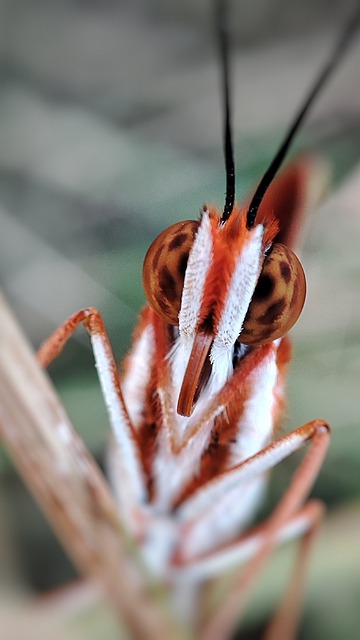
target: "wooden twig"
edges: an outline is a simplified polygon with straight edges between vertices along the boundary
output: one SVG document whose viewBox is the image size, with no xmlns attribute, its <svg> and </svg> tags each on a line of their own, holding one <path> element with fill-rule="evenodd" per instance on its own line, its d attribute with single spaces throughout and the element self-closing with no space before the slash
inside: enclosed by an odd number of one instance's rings
<svg viewBox="0 0 360 640">
<path fill-rule="evenodd" d="M 180 640 L 187 636 L 171 617 L 164 594 L 161 590 L 150 589 L 146 573 L 134 547 L 119 522 L 116 506 L 103 475 L 70 422 L 46 374 L 41 368 L 0 294 L 0 435 L 21 476 L 48 519 L 69 555 L 81 573 L 100 582 L 109 600 L 130 631 L 131 637 L 143 640 Z"/>
</svg>

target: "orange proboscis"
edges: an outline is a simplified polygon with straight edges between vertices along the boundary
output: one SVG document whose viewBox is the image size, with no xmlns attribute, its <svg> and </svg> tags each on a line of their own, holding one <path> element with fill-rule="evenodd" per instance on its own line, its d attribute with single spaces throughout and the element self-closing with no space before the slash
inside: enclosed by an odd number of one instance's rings
<svg viewBox="0 0 360 640">
<path fill-rule="evenodd" d="M 190 416 L 194 405 L 200 393 L 208 378 L 206 366 L 206 361 L 214 336 L 210 333 L 199 331 L 196 335 L 184 377 L 179 396 L 177 407 L 177 412 L 181 415 Z"/>
</svg>

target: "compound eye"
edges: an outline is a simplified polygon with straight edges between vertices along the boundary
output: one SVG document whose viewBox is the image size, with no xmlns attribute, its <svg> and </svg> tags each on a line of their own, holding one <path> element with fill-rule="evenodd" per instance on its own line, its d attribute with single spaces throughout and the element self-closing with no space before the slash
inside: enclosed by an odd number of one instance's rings
<svg viewBox="0 0 360 640">
<path fill-rule="evenodd" d="M 262 271 L 259 277 L 244 323 L 239 339 L 243 343 L 249 345 L 260 345 L 284 336 L 296 322 L 302 310 L 306 295 L 306 280 L 302 266 L 298 258 L 286 245 L 275 243 L 269 256 L 265 259 Z"/>
<path fill-rule="evenodd" d="M 176 223 L 165 230 L 154 240 L 145 257 L 143 268 L 143 285 L 149 306 L 165 321 L 173 325 L 177 325 L 180 308 L 186 268 L 189 254 L 199 225 L 199 221 L 191 220 Z"/>
</svg>

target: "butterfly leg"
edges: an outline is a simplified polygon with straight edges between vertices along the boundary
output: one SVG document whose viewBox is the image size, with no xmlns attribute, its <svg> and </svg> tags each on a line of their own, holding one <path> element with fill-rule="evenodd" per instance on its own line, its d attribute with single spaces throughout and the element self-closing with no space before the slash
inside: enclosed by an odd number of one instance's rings
<svg viewBox="0 0 360 640">
<path fill-rule="evenodd" d="M 294 566 L 288 583 L 280 604 L 262 636 L 263 640 L 278 640 L 283 638 L 287 640 L 295 640 L 297 631 L 302 600 L 304 584 L 312 549 L 324 515 L 324 506 L 322 502 L 317 500 L 310 500 L 292 517 L 280 528 L 274 541 L 276 546 L 297 538 L 299 539 L 299 545 Z M 238 544 L 238 550 L 234 544 L 233 554 L 235 557 L 237 551 L 242 554 L 244 562 L 261 551 L 263 543 L 264 526 L 260 527 L 246 535 Z M 240 608 L 232 621 L 233 626 L 232 631 L 239 619 L 243 605 L 242 594 L 238 592 Z M 208 631 L 210 626 L 206 625 L 208 635 L 201 635 L 201 638 L 213 638 L 212 631 Z M 221 628 L 222 638 L 228 638 L 226 628 Z M 233 583 L 231 580 L 227 593 L 232 593 Z M 251 585 L 243 585 L 244 590 Z M 238 579 L 235 575 L 234 582 Z"/>
<path fill-rule="evenodd" d="M 232 490 L 236 501 L 235 491 L 241 487 L 241 482 L 249 482 L 258 475 L 266 472 L 280 461 L 301 448 L 307 443 L 311 443 L 311 447 L 293 477 L 289 487 L 267 520 L 261 526 L 238 541 L 238 550 L 241 556 L 243 543 L 253 545 L 249 562 L 235 579 L 230 593 L 206 623 L 201 636 L 204 640 L 229 637 L 237 619 L 241 616 L 251 587 L 268 556 L 276 545 L 283 530 L 300 512 L 321 467 L 329 442 L 329 427 L 322 421 L 317 420 L 309 423 L 274 442 L 256 455 L 224 473 L 220 479 L 200 489 L 184 508 L 183 515 L 188 516 L 198 510 L 199 516 L 189 523 L 187 537 L 190 542 L 196 533 L 196 526 L 212 527 L 211 518 L 216 517 L 216 507 L 208 507 L 216 500 L 220 500 L 221 490 Z M 282 625 L 287 629 L 287 634 L 276 637 L 292 638 L 291 630 L 296 628 L 301 588 L 299 571 L 292 582 L 299 581 L 296 587 L 292 586 L 293 593 L 298 602 L 293 601 L 291 609 L 292 613 L 290 617 L 277 617 L 275 629 Z M 309 512 L 301 546 L 298 565 L 307 555 L 319 521 L 320 512 L 318 506 L 313 513 Z M 218 551 L 209 555 L 209 560 L 213 560 L 222 553 Z M 200 504 L 206 507 L 201 514 Z M 269 636 L 268 640 L 275 638 L 274 634 Z M 256 532 L 258 540 L 252 539 Z M 236 555 L 232 556 L 234 563 Z M 187 560 L 190 564 L 190 555 Z"/>
<path fill-rule="evenodd" d="M 89 333 L 97 370 L 111 425 L 115 436 L 120 458 L 119 463 L 124 484 L 126 483 L 126 502 L 123 506 L 123 515 L 129 515 L 132 506 L 144 502 L 146 498 L 146 491 L 136 433 L 131 422 L 123 397 L 117 368 L 108 336 L 100 312 L 91 307 L 79 311 L 70 316 L 42 345 L 37 354 L 38 360 L 43 367 L 47 367 L 62 351 L 66 343 L 79 325 L 83 325 Z"/>
<path fill-rule="evenodd" d="M 311 552 L 322 522 L 325 510 L 324 505 L 320 501 L 312 500 L 307 503 L 303 509 L 303 513 L 307 521 L 307 529 L 300 537 L 300 543 L 294 567 L 290 579 L 278 608 L 274 616 L 271 620 L 263 636 L 263 640 L 277 640 L 280 638 L 295 639 L 298 626 L 303 595 L 303 588 L 306 578 Z"/>
</svg>

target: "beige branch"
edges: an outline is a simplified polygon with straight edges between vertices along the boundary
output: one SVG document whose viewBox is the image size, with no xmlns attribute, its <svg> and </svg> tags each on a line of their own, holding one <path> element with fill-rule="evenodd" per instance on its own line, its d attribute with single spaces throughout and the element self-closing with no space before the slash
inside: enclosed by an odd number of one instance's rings
<svg viewBox="0 0 360 640">
<path fill-rule="evenodd" d="M 40 368 L 31 350 L 3 300 L 0 295 L 0 435 L 23 479 L 44 512 L 71 558 L 81 573 L 100 582 L 108 598 L 129 629 L 132 637 L 144 640 L 181 640 L 186 635 L 171 618 L 163 595 L 149 588 L 145 573 L 134 548 L 120 524 L 116 507 L 103 475 L 72 426 L 47 376 Z"/>
</svg>

